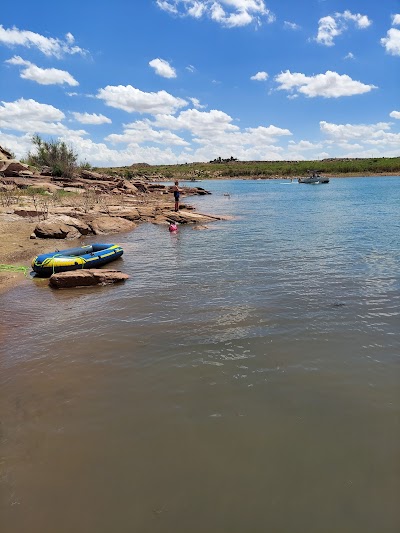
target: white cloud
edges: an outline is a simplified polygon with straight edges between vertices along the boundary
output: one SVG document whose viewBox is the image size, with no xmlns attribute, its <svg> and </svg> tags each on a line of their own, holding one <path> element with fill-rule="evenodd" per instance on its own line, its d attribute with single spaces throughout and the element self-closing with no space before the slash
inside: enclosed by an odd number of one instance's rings
<svg viewBox="0 0 400 533">
<path fill-rule="evenodd" d="M 157 4 L 162 10 L 172 14 L 178 14 L 178 10 L 175 5 L 171 3 L 166 0 L 156 0 Z"/>
<path fill-rule="evenodd" d="M 165 130 L 158 131 L 152 127 L 152 123 L 147 120 L 143 121 L 137 121 L 130 124 L 124 125 L 124 134 L 110 134 L 105 140 L 115 143 L 125 143 L 129 145 L 133 143 L 139 145 L 148 142 L 153 142 L 159 144 L 181 146 L 189 146 L 189 143 L 177 135 L 169 131 Z"/>
<path fill-rule="evenodd" d="M 32 147 L 32 133 L 27 133 L 21 136 L 3 132 L 5 131 L 0 130 L 1 145 L 5 148 L 12 151 L 16 156 L 17 159 L 21 159 L 26 156 Z"/>
<path fill-rule="evenodd" d="M 392 28 L 387 31 L 387 36 L 381 39 L 381 43 L 385 48 L 387 53 L 391 55 L 400 56 L 400 29 Z"/>
<path fill-rule="evenodd" d="M 398 111 L 392 111 L 389 116 L 396 119 L 400 119 L 400 112 Z"/>
<path fill-rule="evenodd" d="M 252 159 L 275 158 L 282 159 L 282 148 L 274 145 L 280 137 L 293 135 L 290 131 L 271 125 L 267 127 L 261 126 L 254 128 L 246 128 L 242 130 L 236 125 L 232 124 L 233 118 L 219 110 L 211 110 L 206 113 L 193 109 L 183 111 L 176 117 L 169 115 L 158 115 L 152 125 L 162 129 L 188 131 L 192 136 L 192 142 L 200 147 L 192 154 L 194 160 L 203 160 L 212 159 L 221 155 L 227 157 L 233 155 L 241 159 Z"/>
<path fill-rule="evenodd" d="M 61 135 L 68 132 L 72 136 L 80 136 L 88 134 L 83 130 L 70 130 L 60 122 L 66 117 L 63 112 L 51 105 L 40 103 L 32 99 L 25 99 L 21 98 L 13 102 L 1 102 L 0 111 L 0 127 L 8 130 L 25 132 L 26 133 L 39 133 L 53 135 Z"/>
<path fill-rule="evenodd" d="M 206 105 L 202 105 L 198 99 L 194 97 L 190 97 L 189 99 L 192 103 L 195 108 L 198 109 L 203 109 L 207 107 Z"/>
<path fill-rule="evenodd" d="M 146 119 L 125 125 L 123 134 L 110 134 L 105 141 L 127 144 L 128 149 L 147 143 L 157 143 L 166 147 L 175 146 L 183 150 L 176 154 L 173 162 L 180 161 L 190 161 L 209 160 L 224 154 L 228 157 L 232 155 L 241 159 L 254 159 L 273 158 L 283 159 L 283 149 L 275 144 L 280 137 L 293 135 L 289 130 L 280 128 L 273 125 L 241 129 L 232 123 L 233 118 L 220 110 L 212 110 L 206 113 L 192 109 L 181 112 L 178 116 L 168 115 L 157 115 L 154 120 Z M 188 140 L 173 133 L 174 130 L 183 132 Z"/>
<path fill-rule="evenodd" d="M 374 124 L 335 124 L 324 121 L 320 121 L 320 131 L 325 135 L 326 139 L 324 145 L 331 157 L 397 157 L 400 149 L 400 134 L 391 132 L 391 124 L 387 122 L 381 122 Z"/>
<path fill-rule="evenodd" d="M 245 26 L 253 23 L 260 26 L 263 22 L 272 23 L 275 19 L 273 13 L 267 8 L 264 0 L 163 0 L 155 0 L 159 8 L 173 15 L 177 15 L 183 17 L 192 17 L 196 19 L 207 17 L 225 27 L 230 28 Z"/>
<path fill-rule="evenodd" d="M 295 30 L 299 30 L 300 28 L 301 27 L 297 24 L 293 22 L 288 21 L 284 21 L 284 28 L 286 29 Z"/>
<path fill-rule="evenodd" d="M 37 82 L 38 84 L 45 85 L 60 85 L 67 84 L 71 86 L 76 86 L 80 84 L 74 79 L 72 75 L 65 71 L 53 68 L 47 69 L 43 69 L 30 62 L 23 59 L 19 56 L 15 56 L 5 62 L 12 65 L 17 65 L 22 67 L 20 75 L 21 78 Z"/>
<path fill-rule="evenodd" d="M 355 58 L 354 54 L 351 52 L 349 52 L 344 58 L 345 60 L 349 59 L 350 60 Z"/>
<path fill-rule="evenodd" d="M 24 130 L 24 124 L 28 124 L 34 122 L 58 122 L 65 118 L 64 113 L 51 105 L 39 103 L 32 99 L 25 99 L 21 98 L 13 102 L 1 102 L 0 111 L 0 127 L 4 127 L 12 129 Z M 26 127 L 26 131 L 30 131 L 30 129 Z"/>
<path fill-rule="evenodd" d="M 325 121 L 320 121 L 320 130 L 328 137 L 336 142 L 349 142 L 356 141 L 363 145 L 381 145 L 383 147 L 391 145 L 399 150 L 400 148 L 400 134 L 392 133 L 389 131 L 391 127 L 390 123 L 381 122 L 376 124 L 359 124 L 355 125 L 351 124 L 337 124 L 329 123 Z"/>
<path fill-rule="evenodd" d="M 322 148 L 322 144 L 320 143 L 313 143 L 309 141 L 305 140 L 302 140 L 297 143 L 294 141 L 289 141 L 289 148 L 304 151 L 317 148 Z"/>
<path fill-rule="evenodd" d="M 261 71 L 259 72 L 258 72 L 249 79 L 253 80 L 258 81 L 263 81 L 267 80 L 269 76 L 267 72 Z"/>
<path fill-rule="evenodd" d="M 393 14 L 392 21 L 392 25 L 400 25 L 400 14 L 395 14 L 394 16 Z"/>
<path fill-rule="evenodd" d="M 234 132 L 239 131 L 239 127 L 230 123 L 234 120 L 230 116 L 223 112 L 218 110 L 211 110 L 207 112 L 202 112 L 195 109 L 189 109 L 181 112 L 177 117 L 167 114 L 161 114 L 156 117 L 154 124 L 160 128 L 176 130 L 187 130 L 199 137 L 210 137 L 221 132 Z"/>
<path fill-rule="evenodd" d="M 296 91 L 310 98 L 320 96 L 327 98 L 336 98 L 344 96 L 349 96 L 366 93 L 377 87 L 373 85 L 366 85 L 358 81 L 353 80 L 347 75 L 340 75 L 336 72 L 328 71 L 324 74 L 320 74 L 313 76 L 307 76 L 301 73 L 292 73 L 288 70 L 275 77 L 275 81 L 280 84 L 277 90 L 285 90 L 291 92 Z"/>
<path fill-rule="evenodd" d="M 159 76 L 166 78 L 175 78 L 177 77 L 175 69 L 172 67 L 170 65 L 167 61 L 159 58 L 157 58 L 150 61 L 149 64 L 155 71 Z"/>
<path fill-rule="evenodd" d="M 293 141 L 289 141 L 285 157 L 289 160 L 297 160 L 316 159 L 317 157 L 316 155 L 317 153 L 319 158 L 321 154 L 320 150 L 323 148 L 323 143 L 314 143 L 306 140 L 302 140 L 298 142 Z"/>
<path fill-rule="evenodd" d="M 186 70 L 187 70 L 192 73 L 196 72 L 196 68 L 192 65 L 188 65 L 186 68 L 185 66 Z"/>
<path fill-rule="evenodd" d="M 67 33 L 65 41 L 57 38 L 51 38 L 29 31 L 19 29 L 15 27 L 7 29 L 0 25 L 0 43 L 10 47 L 21 46 L 29 48 L 36 48 L 47 56 L 53 56 L 59 58 L 66 54 L 81 54 L 83 55 L 87 53 L 85 50 L 77 46 L 73 46 L 74 38 L 71 33 Z"/>
<path fill-rule="evenodd" d="M 341 13 L 336 13 L 336 17 L 338 18 L 342 17 L 345 20 L 350 20 L 354 22 L 359 29 L 363 29 L 369 27 L 372 23 L 368 18 L 366 15 L 357 14 L 353 14 L 349 11 L 347 10 L 343 12 L 345 13 L 339 14 Z"/>
<path fill-rule="evenodd" d="M 347 10 L 342 13 L 337 13 L 323 17 L 319 19 L 318 28 L 318 33 L 316 39 L 317 42 L 326 46 L 334 46 L 334 38 L 340 35 L 348 29 L 348 22 L 353 22 L 357 29 L 367 29 L 372 23 L 366 15 L 354 14 Z"/>
<path fill-rule="evenodd" d="M 153 114 L 153 115 L 175 113 L 178 109 L 186 106 L 187 102 L 181 98 L 175 97 L 163 90 L 156 92 L 144 92 L 130 85 L 124 86 L 108 86 L 99 90 L 96 97 L 104 101 L 105 105 L 124 110 L 131 113 L 133 112 Z"/>
<path fill-rule="evenodd" d="M 72 113 L 75 119 L 76 120 L 81 123 L 84 124 L 98 125 L 108 123 L 112 123 L 111 119 L 101 114 L 95 114 L 97 113 L 90 114 L 86 112 L 85 113 L 73 112 Z"/>
</svg>

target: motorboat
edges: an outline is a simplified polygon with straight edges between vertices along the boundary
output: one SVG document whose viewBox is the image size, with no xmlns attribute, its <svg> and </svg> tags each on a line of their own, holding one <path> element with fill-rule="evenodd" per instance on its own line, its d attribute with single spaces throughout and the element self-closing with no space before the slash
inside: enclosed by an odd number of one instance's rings
<svg viewBox="0 0 400 533">
<path fill-rule="evenodd" d="M 319 172 L 320 171 L 309 171 L 310 175 L 306 177 L 300 177 L 298 180 L 299 183 L 316 184 L 322 184 L 329 183 L 329 178 L 321 176 Z"/>
</svg>

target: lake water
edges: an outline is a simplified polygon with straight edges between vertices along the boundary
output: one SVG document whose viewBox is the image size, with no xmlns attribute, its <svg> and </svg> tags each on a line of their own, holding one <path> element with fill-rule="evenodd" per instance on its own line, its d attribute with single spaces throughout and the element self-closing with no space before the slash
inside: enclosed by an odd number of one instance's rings
<svg viewBox="0 0 400 533">
<path fill-rule="evenodd" d="M 382 178 L 334 179 L 327 185 L 307 185 L 286 181 L 222 181 L 201 183 L 214 194 L 190 199 L 199 212 L 233 215 L 233 220 L 211 223 L 204 232 L 182 226 L 177 235 L 170 235 L 166 227 L 146 224 L 131 233 L 97 240 L 122 243 L 126 254 L 113 265 L 132 276 L 125 285 L 51 292 L 43 281 L 29 282 L 1 297 L 1 314 L 7 342 L 2 346 L 0 394 L 1 446 L 1 531 L 5 533 L 266 533 L 396 533 L 400 530 L 399 385 L 400 321 L 400 177 Z"/>
</svg>

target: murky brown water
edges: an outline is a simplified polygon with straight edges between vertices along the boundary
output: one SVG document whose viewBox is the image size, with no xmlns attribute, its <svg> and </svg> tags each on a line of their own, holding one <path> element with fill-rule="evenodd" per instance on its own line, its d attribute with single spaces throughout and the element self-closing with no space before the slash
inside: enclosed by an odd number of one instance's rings
<svg viewBox="0 0 400 533">
<path fill-rule="evenodd" d="M 7 341 L 1 347 L 0 387 L 1 455 L 1 532 L 9 533 L 214 532 L 355 533 L 398 532 L 400 524 L 399 398 L 400 298 L 399 239 L 395 207 L 399 186 L 392 188 L 393 206 L 374 189 L 371 193 L 377 203 L 367 214 L 351 180 L 341 180 L 337 188 L 307 190 L 275 184 L 233 183 L 215 184 L 215 195 L 199 204 L 206 210 L 233 212 L 237 220 L 215 224 L 215 231 L 197 232 L 185 227 L 173 238 L 164 228 L 146 226 L 119 238 L 125 249 L 124 260 L 115 265 L 133 276 L 124 286 L 54 292 L 40 282 L 29 282 L 1 298 L 0 310 Z M 308 232 L 304 219 L 319 222 L 318 230 Z M 386 228 L 379 241 L 369 228 Z M 362 187 L 366 196 L 375 185 L 367 180 Z M 347 215 L 343 222 L 334 214 L 338 209 Z M 291 203 L 286 215 L 279 202 Z M 231 195 L 229 202 L 221 195 L 228 188 Z M 243 193 L 248 194 L 249 204 L 243 204 Z M 252 216 L 262 210 L 265 218 Z M 353 209 L 343 208 L 352 201 Z"/>
</svg>

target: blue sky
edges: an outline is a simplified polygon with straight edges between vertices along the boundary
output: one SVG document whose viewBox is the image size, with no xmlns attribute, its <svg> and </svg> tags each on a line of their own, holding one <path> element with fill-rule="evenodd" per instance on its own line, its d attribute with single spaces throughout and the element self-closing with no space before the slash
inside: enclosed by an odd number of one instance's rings
<svg viewBox="0 0 400 533">
<path fill-rule="evenodd" d="M 400 1 L 348 0 L 115 0 L 70 0 L 66 2 L 18 0 L 2 5 L 0 21 L 0 144 L 22 158 L 30 150 L 32 134 L 65 140 L 77 151 L 81 160 L 100 166 L 130 165 L 134 163 L 171 164 L 234 156 L 241 160 L 297 160 L 333 157 L 400 157 Z"/>
</svg>

